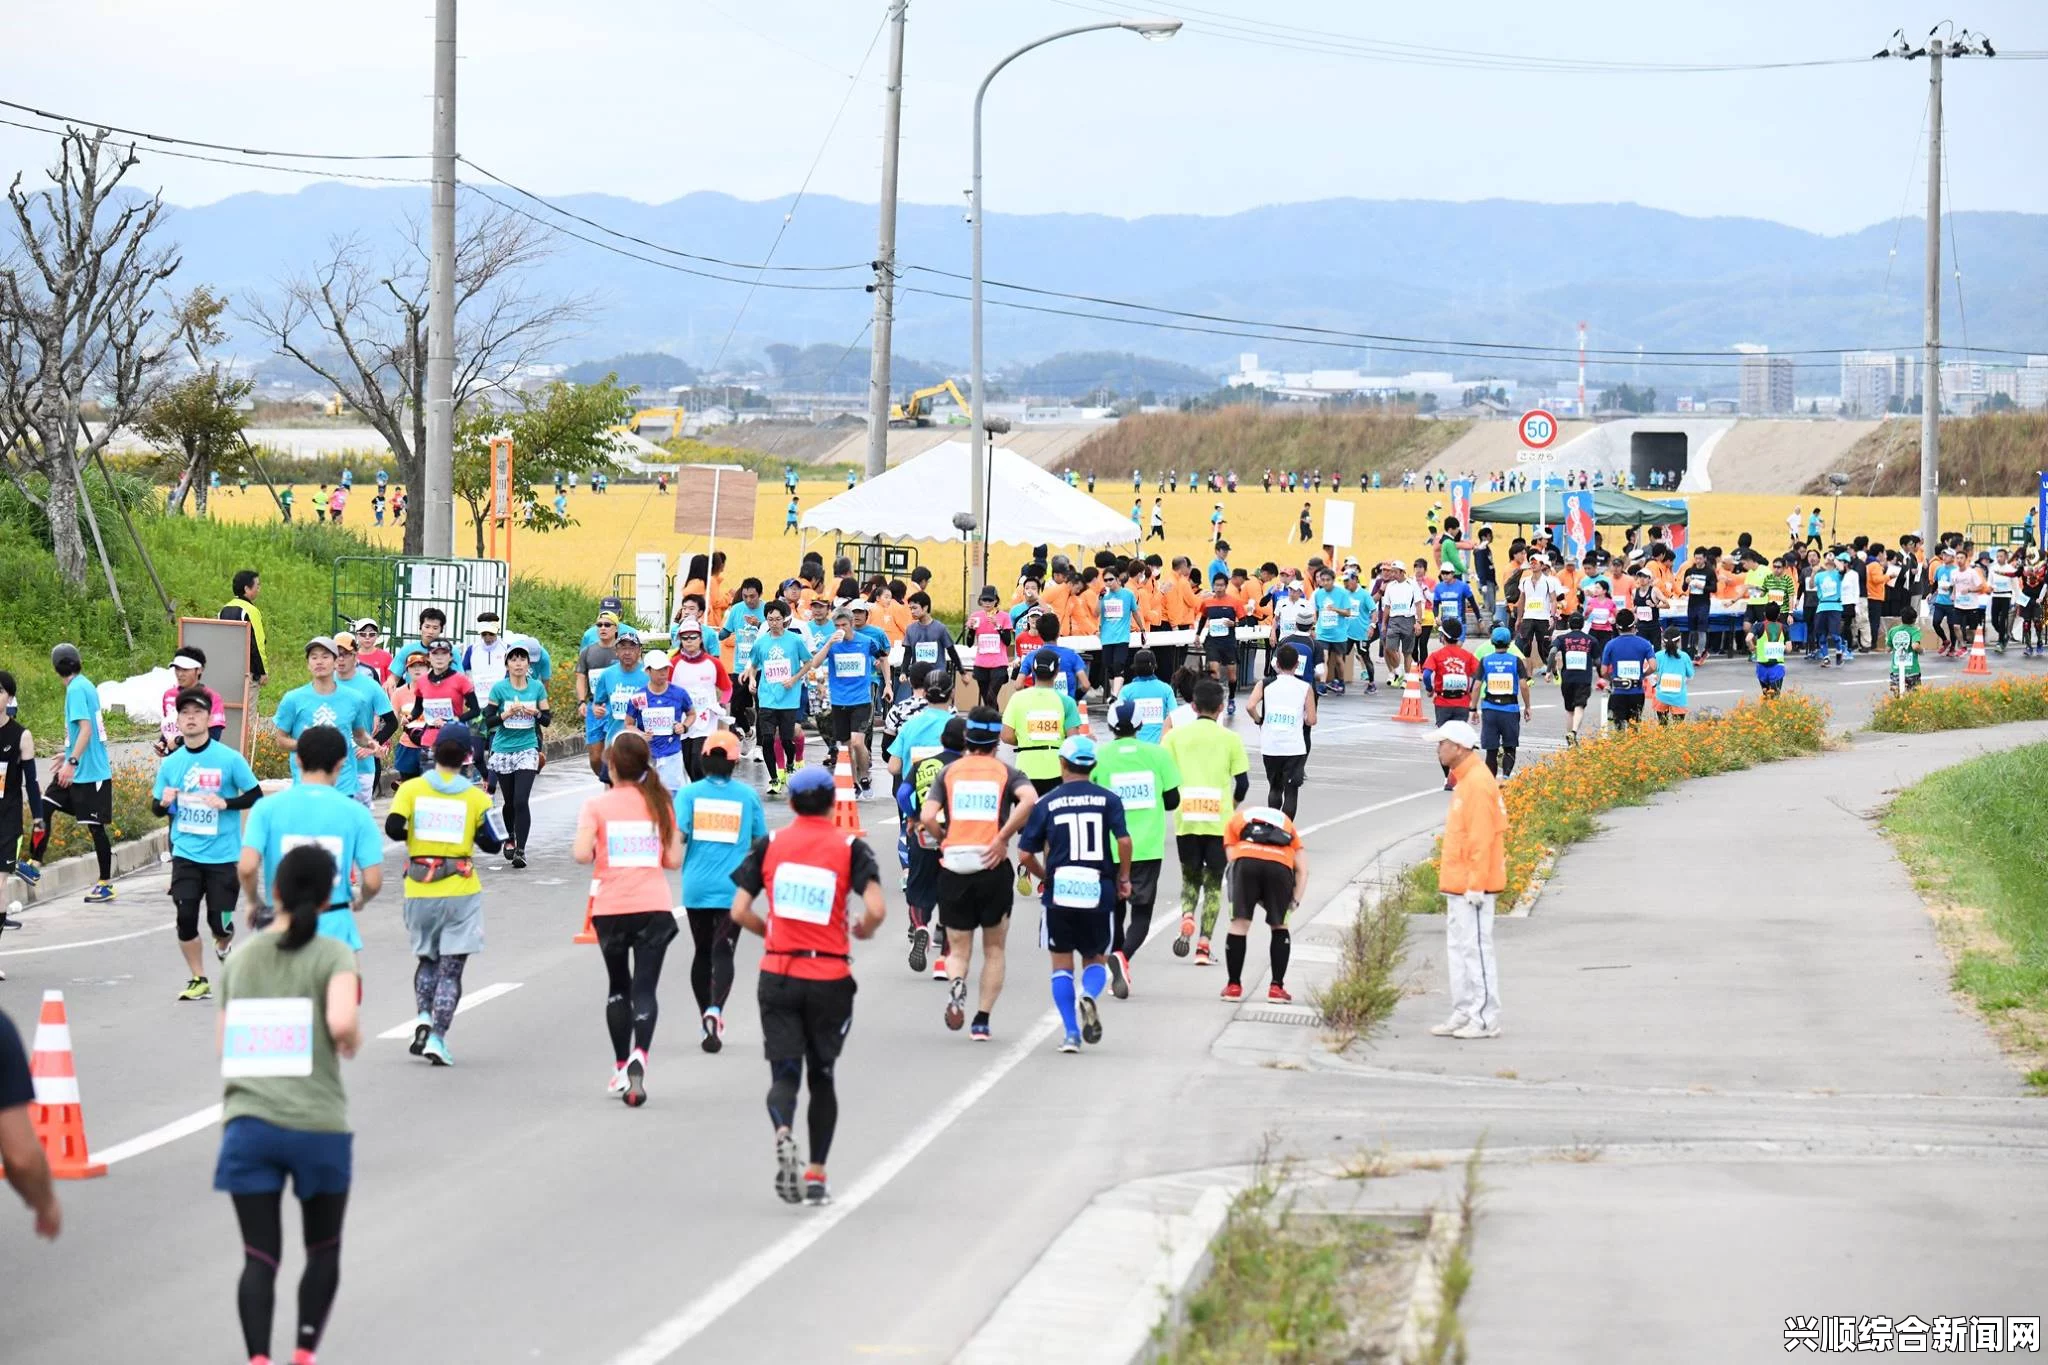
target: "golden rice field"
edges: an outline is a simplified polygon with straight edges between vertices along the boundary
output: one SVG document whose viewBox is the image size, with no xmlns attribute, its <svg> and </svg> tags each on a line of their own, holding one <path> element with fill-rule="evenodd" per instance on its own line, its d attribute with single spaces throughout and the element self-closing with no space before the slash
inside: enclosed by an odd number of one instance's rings
<svg viewBox="0 0 2048 1365">
<path fill-rule="evenodd" d="M 517 533 L 511 554 L 515 571 L 601 590 L 610 587 L 617 573 L 631 573 L 636 553 L 687 554 L 705 549 L 702 537 L 678 537 L 672 531 L 674 494 L 658 495 L 653 485 L 619 484 L 602 496 L 580 488 L 569 497 L 569 513 L 577 524 L 550 534 Z M 1298 564 L 1312 551 L 1291 540 L 1304 497 L 1264 493 L 1255 485 L 1223 498 L 1232 563 L 1254 568 L 1263 560 Z M 1796 505 L 1809 510 L 1817 500 L 1790 495 L 1702 494 L 1689 497 L 1693 543 L 1732 546 L 1741 530 L 1751 530 L 1760 546 L 1773 551 L 1784 543 L 1784 516 Z M 1357 541 L 1350 550 L 1362 560 L 1420 553 L 1430 504 L 1447 501 L 1441 495 L 1387 490 L 1363 494 L 1345 494 L 1354 507 Z M 785 498 L 778 486 L 764 485 L 758 499 L 754 540 L 719 540 L 729 557 L 728 582 L 753 574 L 771 582 L 794 571 L 804 543 L 783 533 Z M 1910 497 L 1843 497 L 1836 526 L 1844 540 L 1863 533 L 1888 541 L 1918 527 L 1918 500 Z M 1207 555 L 1207 517 L 1217 497 L 1185 491 L 1164 496 L 1167 542 L 1150 542 L 1151 551 Z M 934 570 L 934 607 L 950 615 L 961 610 L 962 551 L 957 544 L 920 544 L 919 559 Z M 1970 521 L 2019 521 L 2031 504 L 2024 498 L 1965 499 L 1944 499 L 1944 523 L 1957 530 Z M 225 489 L 213 494 L 213 514 L 234 521 L 276 516 L 267 493 Z M 346 525 L 396 549 L 402 534 L 395 527 L 371 528 L 367 499 L 359 488 L 346 514 Z M 998 545 L 992 553 L 991 578 L 1007 585 L 1027 558 L 1028 547 Z M 843 482 L 806 481 L 798 489 L 805 508 L 845 490 Z M 1120 513 L 1128 511 L 1132 501 L 1127 482 L 1116 489 L 1100 482 L 1097 498 Z M 458 509 L 457 554 L 473 549 L 475 536 L 464 509 Z M 311 489 L 303 490 L 294 516 L 311 520 Z M 1324 496 L 1310 496 L 1318 534 Z M 1147 522 L 1153 494 L 1148 486 L 1142 498 Z M 1821 498 L 1823 516 L 1833 514 L 1834 500 Z M 829 558 L 834 548 L 829 535 L 819 546 Z"/>
</svg>

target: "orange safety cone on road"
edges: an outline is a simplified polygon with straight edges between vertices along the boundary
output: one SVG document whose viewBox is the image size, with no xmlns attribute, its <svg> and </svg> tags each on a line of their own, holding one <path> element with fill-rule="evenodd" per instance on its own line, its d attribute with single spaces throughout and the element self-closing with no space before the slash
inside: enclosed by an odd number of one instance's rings
<svg viewBox="0 0 2048 1365">
<path fill-rule="evenodd" d="M 1980 624 L 1976 627 L 1973 641 L 1963 673 L 1974 675 L 1987 675 L 1991 672 L 1986 651 L 1984 627 Z"/>
<path fill-rule="evenodd" d="M 583 927 L 573 938 L 572 943 L 581 945 L 597 943 L 598 939 L 594 929 L 593 916 L 595 898 L 598 892 L 600 881 L 594 877 L 590 884 Z"/>
<path fill-rule="evenodd" d="M 35 1098 L 30 1107 L 32 1128 L 45 1153 L 52 1176 L 66 1180 L 104 1176 L 108 1167 L 90 1159 L 63 993 L 57 990 L 45 991 L 30 1058 Z"/>
<path fill-rule="evenodd" d="M 866 834 L 860 816 L 859 802 L 850 760 L 850 745 L 840 747 L 834 774 L 834 786 L 833 824 L 835 829 L 852 836 L 864 838 Z"/>
<path fill-rule="evenodd" d="M 1419 670 L 1411 666 L 1406 672 L 1402 697 L 1394 717 L 1398 721 L 1426 723 L 1428 719 L 1423 712 L 1421 682 Z"/>
</svg>

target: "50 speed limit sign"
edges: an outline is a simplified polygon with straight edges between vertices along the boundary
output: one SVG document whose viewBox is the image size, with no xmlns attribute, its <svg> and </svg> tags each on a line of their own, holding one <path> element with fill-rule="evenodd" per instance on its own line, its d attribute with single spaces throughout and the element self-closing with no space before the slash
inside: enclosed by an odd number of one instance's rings
<svg viewBox="0 0 2048 1365">
<path fill-rule="evenodd" d="M 1543 450 L 1553 444 L 1558 434 L 1558 424 L 1553 414 L 1543 409 L 1534 409 L 1524 413 L 1519 420 L 1519 434 L 1522 444 L 1532 450 Z"/>
</svg>

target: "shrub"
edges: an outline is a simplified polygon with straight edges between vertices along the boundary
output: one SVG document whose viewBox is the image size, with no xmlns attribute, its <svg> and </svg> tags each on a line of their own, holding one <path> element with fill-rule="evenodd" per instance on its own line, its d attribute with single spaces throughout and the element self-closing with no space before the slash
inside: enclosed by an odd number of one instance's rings
<svg viewBox="0 0 2048 1365">
<path fill-rule="evenodd" d="M 1920 733 L 1981 727 L 2012 722 L 2048 719 L 2048 680 L 2007 678 L 1986 684 L 1954 684 L 1937 687 L 1922 687 L 1901 695 L 1889 695 L 1875 708 L 1870 724 L 1871 730 L 1896 733 Z"/>
<path fill-rule="evenodd" d="M 116 844 L 138 838 L 164 825 L 164 820 L 150 812 L 150 795 L 154 778 L 154 766 L 124 765 L 114 768 L 113 817 L 107 828 L 110 839 Z M 45 851 L 45 863 L 92 852 L 91 839 L 85 828 L 60 813 L 53 820 L 51 841 Z"/>
</svg>

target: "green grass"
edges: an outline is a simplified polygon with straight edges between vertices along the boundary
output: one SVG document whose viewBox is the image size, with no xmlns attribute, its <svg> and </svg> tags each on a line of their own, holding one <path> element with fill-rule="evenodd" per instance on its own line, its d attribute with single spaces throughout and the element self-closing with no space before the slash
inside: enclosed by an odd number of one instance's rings
<svg viewBox="0 0 2048 1365">
<path fill-rule="evenodd" d="M 2048 416 L 2038 412 L 1985 414 L 1967 418 L 1944 418 L 1940 425 L 1939 453 L 1944 494 L 1952 497 L 1960 487 L 1975 496 L 2035 496 L 2038 471 L 2048 467 Z M 1909 495 L 1919 492 L 1921 417 L 1894 417 L 1858 442 L 1835 467 L 1848 471 L 1855 491 L 1887 495 Z M 1823 476 L 1817 476 L 1804 491 L 1819 496 L 1830 492 Z"/>
<path fill-rule="evenodd" d="M 2048 809 L 2038 796 L 2048 778 L 2048 745 L 2033 745 L 1978 758 L 1933 774 L 1902 793 L 1884 818 L 1884 826 L 1935 907 L 1953 958 L 1953 984 L 1982 1010 L 2005 1046 L 2021 1056 L 2031 1086 L 2048 1090 Z"/>
<path fill-rule="evenodd" d="M 1390 1016 L 1403 994 L 1399 974 L 1407 950 L 1408 906 L 1389 893 L 1370 908 L 1361 908 L 1346 930 L 1339 974 L 1312 996 L 1326 1023 L 1343 1047 L 1370 1033 Z"/>
<path fill-rule="evenodd" d="M 1256 483 L 1264 469 L 1336 470 L 1344 480 L 1354 480 L 1361 471 L 1399 472 L 1419 467 L 1466 432 L 1469 422 L 1424 420 L 1406 413 L 1358 413 L 1271 409 L 1240 405 L 1207 412 L 1140 414 L 1125 418 L 1083 444 L 1065 463 L 1082 474 L 1125 476 L 1134 466 L 1152 473 L 1173 467 L 1183 471 L 1236 468 L 1241 481 Z"/>
</svg>

